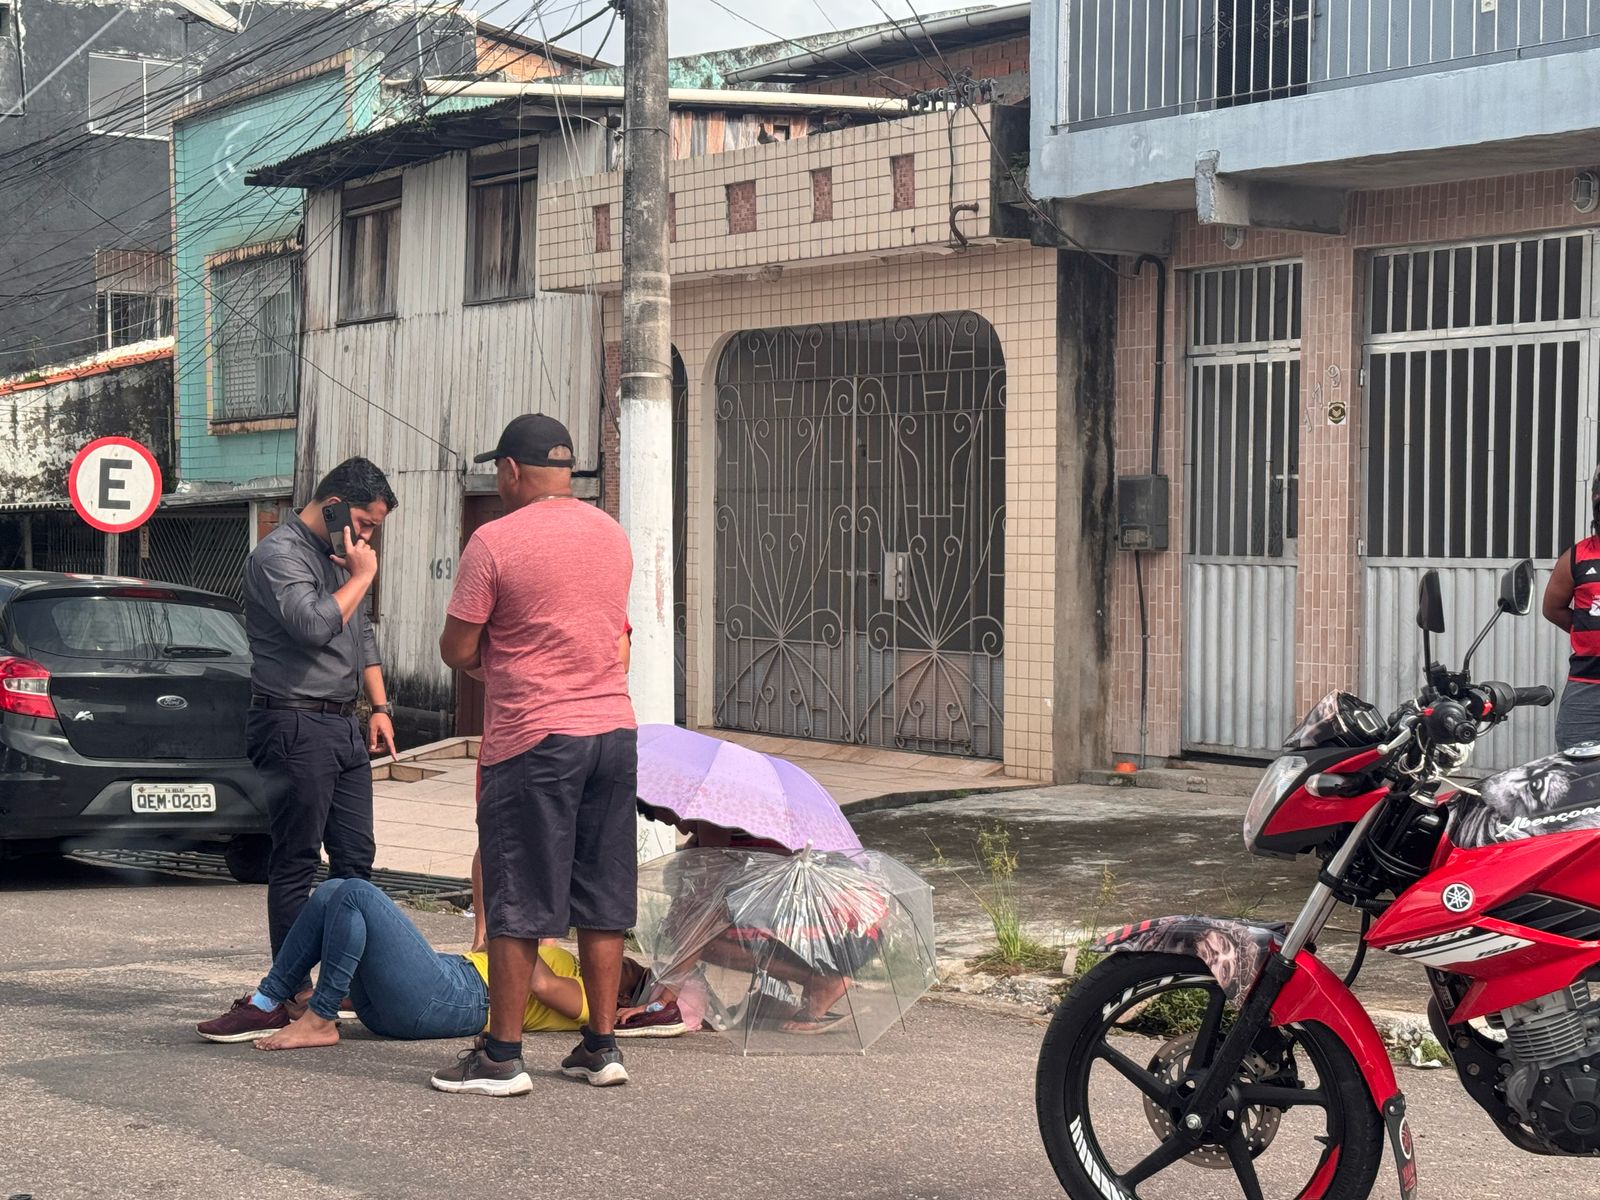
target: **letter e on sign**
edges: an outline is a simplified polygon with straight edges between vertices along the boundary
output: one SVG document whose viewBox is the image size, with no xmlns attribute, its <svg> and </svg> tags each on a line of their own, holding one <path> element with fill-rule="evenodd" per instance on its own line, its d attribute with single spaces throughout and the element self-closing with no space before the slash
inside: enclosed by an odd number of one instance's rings
<svg viewBox="0 0 1600 1200">
<path fill-rule="evenodd" d="M 76 511 L 92 528 L 111 533 L 129 532 L 141 526 L 153 513 L 159 502 L 162 490 L 162 477 L 158 464 L 150 451 L 138 442 L 122 437 L 104 437 L 91 442 L 80 451 L 71 465 L 68 482 L 69 497 Z"/>
</svg>

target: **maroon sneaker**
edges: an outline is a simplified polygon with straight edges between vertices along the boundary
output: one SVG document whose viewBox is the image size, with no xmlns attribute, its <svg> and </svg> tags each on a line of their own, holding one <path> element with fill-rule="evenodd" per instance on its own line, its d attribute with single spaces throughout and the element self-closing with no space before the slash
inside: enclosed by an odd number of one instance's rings
<svg viewBox="0 0 1600 1200">
<path fill-rule="evenodd" d="M 287 1026 L 292 1019 L 281 1002 L 270 1011 L 264 1011 L 252 1004 L 252 995 L 246 995 L 233 1003 L 228 1012 L 217 1018 L 198 1024 L 197 1029 L 201 1037 L 212 1042 L 233 1043 L 252 1041 Z"/>
<path fill-rule="evenodd" d="M 627 1022 L 616 1025 L 614 1035 L 619 1038 L 667 1038 L 679 1036 L 687 1032 L 687 1026 L 675 1001 L 659 1005 L 652 1005 L 647 1009 L 634 1015 Z"/>
</svg>

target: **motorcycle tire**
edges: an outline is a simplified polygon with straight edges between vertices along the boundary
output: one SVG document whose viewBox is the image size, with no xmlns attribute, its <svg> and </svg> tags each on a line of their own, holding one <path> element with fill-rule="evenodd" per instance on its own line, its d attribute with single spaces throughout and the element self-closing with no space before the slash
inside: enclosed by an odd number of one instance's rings
<svg viewBox="0 0 1600 1200">
<path fill-rule="evenodd" d="M 1057 1007 L 1041 1048 L 1036 1077 L 1036 1112 L 1046 1152 L 1061 1185 L 1071 1200 L 1137 1200 L 1137 1190 L 1128 1190 L 1098 1145 L 1088 1102 L 1088 1074 L 1109 1025 L 1141 1001 L 1128 1002 L 1128 995 L 1149 995 L 1187 980 L 1192 987 L 1215 986 L 1205 965 L 1199 959 L 1183 955 L 1121 952 L 1109 955 L 1079 980 Z M 1304 1048 L 1331 1103 L 1331 1126 L 1337 1132 L 1309 1179 L 1317 1183 L 1304 1185 L 1298 1200 L 1368 1200 L 1384 1158 L 1384 1122 L 1352 1054 L 1334 1034 L 1319 1023 L 1293 1027 L 1296 1046 Z M 1338 1149 L 1337 1163 L 1328 1171 L 1328 1158 Z M 1224 1190 L 1238 1196 L 1238 1183 Z M 1075 1146 L 1074 1125 L 1080 1134 Z"/>
</svg>

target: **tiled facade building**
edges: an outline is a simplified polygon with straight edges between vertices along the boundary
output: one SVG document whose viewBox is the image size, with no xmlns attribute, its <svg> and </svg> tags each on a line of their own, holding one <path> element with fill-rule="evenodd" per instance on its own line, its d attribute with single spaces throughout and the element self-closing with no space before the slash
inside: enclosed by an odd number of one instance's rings
<svg viewBox="0 0 1600 1200">
<path fill-rule="evenodd" d="M 679 551 L 684 718 L 693 725 L 745 729 L 918 751 L 996 757 L 1015 776 L 1047 780 L 1064 771 L 1060 705 L 1076 652 L 1059 657 L 1059 450 L 1061 252 L 1032 245 L 998 210 L 993 108 L 890 115 L 890 119 L 673 161 L 673 339 L 680 376 L 683 476 Z M 605 298 L 607 411 L 616 414 L 621 245 L 596 250 L 594 214 L 621 204 L 619 171 L 571 180 L 540 195 L 541 261 L 546 287 L 599 287 Z M 1109 414 L 1109 321 L 1098 375 Z M 1105 285 L 1100 305 L 1109 316 L 1115 292 Z"/>
<path fill-rule="evenodd" d="M 1415 692 L 1422 646 L 1412 619 L 1422 572 L 1440 570 L 1450 629 L 1443 651 L 1457 660 L 1493 607 L 1499 573 L 1526 556 L 1543 571 L 1589 527 L 1588 482 L 1600 457 L 1596 208 L 1595 115 L 1581 98 L 1600 61 L 1586 25 L 1545 21 L 1533 0 L 1487 5 L 1464 21 L 1452 5 L 1417 5 L 1397 33 L 1369 0 L 1315 10 L 1304 22 L 1257 21 L 1225 39 L 1189 11 L 1158 21 L 1143 0 L 1109 0 L 1091 15 L 1060 0 L 1035 0 L 1030 185 L 1060 234 L 1111 256 L 1123 271 L 1117 311 L 1117 475 L 1149 474 L 1154 438 L 1170 492 L 1167 548 L 1114 554 L 1110 567 L 1110 745 L 1118 754 L 1271 756 L 1297 717 L 1328 689 L 1353 690 L 1389 709 Z M 1533 616 L 1500 624 L 1472 664 L 1475 676 L 1560 687 L 1567 639 Z M 1552 749 L 1551 712 L 1526 712 L 1477 746 L 1475 767 L 1508 766 Z M 1105 54 L 1112 28 L 1136 53 Z"/>
</svg>

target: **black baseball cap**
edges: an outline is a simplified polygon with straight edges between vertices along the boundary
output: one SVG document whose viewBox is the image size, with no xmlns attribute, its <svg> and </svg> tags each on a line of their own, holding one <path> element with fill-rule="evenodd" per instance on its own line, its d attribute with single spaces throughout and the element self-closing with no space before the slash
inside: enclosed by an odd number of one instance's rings
<svg viewBox="0 0 1600 1200">
<path fill-rule="evenodd" d="M 544 414 L 523 414 L 510 421 L 503 431 L 496 449 L 475 456 L 474 462 L 483 463 L 508 458 L 521 464 L 530 466 L 571 468 L 575 465 L 572 458 L 550 459 L 552 450 L 565 447 L 570 453 L 574 450 L 571 435 L 559 420 Z"/>
</svg>

